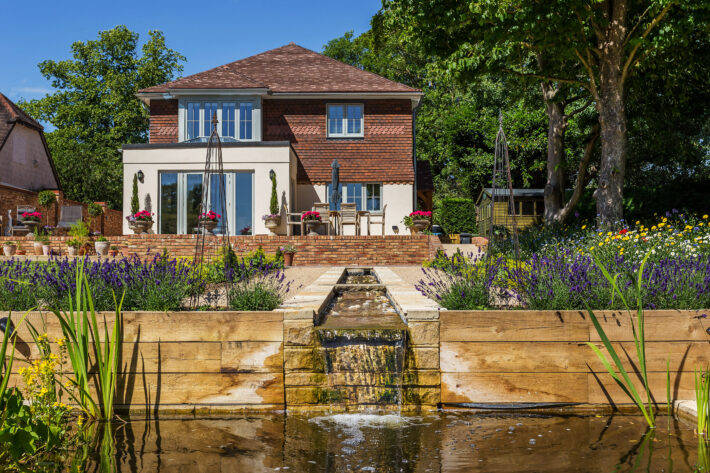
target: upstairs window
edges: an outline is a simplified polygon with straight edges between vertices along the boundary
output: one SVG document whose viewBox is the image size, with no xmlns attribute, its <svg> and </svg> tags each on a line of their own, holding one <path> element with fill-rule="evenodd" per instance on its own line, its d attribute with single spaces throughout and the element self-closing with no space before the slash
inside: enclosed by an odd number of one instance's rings
<svg viewBox="0 0 710 473">
<path fill-rule="evenodd" d="M 217 120 L 217 130 L 221 138 L 232 138 L 236 140 L 250 141 L 254 139 L 253 111 L 254 107 L 254 101 L 236 101 L 212 102 L 187 102 L 185 107 L 184 140 L 203 140 L 209 137 L 212 131 L 212 119 L 216 114 Z"/>
<path fill-rule="evenodd" d="M 363 137 L 363 104 L 337 104 L 337 105 L 327 105 L 327 115 L 328 137 Z"/>
</svg>

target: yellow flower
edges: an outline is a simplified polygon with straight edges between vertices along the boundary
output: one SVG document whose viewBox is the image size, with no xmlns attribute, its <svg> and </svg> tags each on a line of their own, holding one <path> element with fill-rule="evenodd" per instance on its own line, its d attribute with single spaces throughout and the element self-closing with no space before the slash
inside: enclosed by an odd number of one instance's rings
<svg viewBox="0 0 710 473">
<path fill-rule="evenodd" d="M 662 221 L 665 222 L 667 222 L 667 218 L 665 216 Z"/>
<path fill-rule="evenodd" d="M 593 246 L 589 248 L 589 251 L 592 251 L 596 248 Z"/>
<path fill-rule="evenodd" d="M 636 221 L 635 224 L 638 225 L 640 224 L 640 221 Z"/>
<path fill-rule="evenodd" d="M 612 233 L 610 230 L 607 234 L 607 236 L 611 236 L 612 234 Z"/>
<path fill-rule="evenodd" d="M 657 228 L 655 225 L 651 227 L 651 230 L 656 230 Z"/>
<path fill-rule="evenodd" d="M 77 424 L 78 426 L 82 426 L 84 422 L 84 420 L 83 416 L 80 415 L 77 419 Z"/>
<path fill-rule="evenodd" d="M 708 215 L 706 214 L 701 217 L 704 219 L 708 219 Z"/>
<path fill-rule="evenodd" d="M 584 225 L 580 228 L 583 230 L 586 229 L 586 225 Z"/>
<path fill-rule="evenodd" d="M 603 242 L 599 242 L 598 246 L 601 246 L 599 247 L 603 246 Z"/>
<path fill-rule="evenodd" d="M 64 346 L 66 342 L 66 338 L 64 337 L 55 337 L 54 340 L 56 344 L 60 347 L 62 347 Z"/>
<path fill-rule="evenodd" d="M 665 222 L 662 222 L 658 224 L 658 227 L 661 228 L 664 226 L 665 226 Z"/>
<path fill-rule="evenodd" d="M 626 241 L 630 239 L 628 236 L 626 236 L 621 239 L 624 241 Z"/>
</svg>

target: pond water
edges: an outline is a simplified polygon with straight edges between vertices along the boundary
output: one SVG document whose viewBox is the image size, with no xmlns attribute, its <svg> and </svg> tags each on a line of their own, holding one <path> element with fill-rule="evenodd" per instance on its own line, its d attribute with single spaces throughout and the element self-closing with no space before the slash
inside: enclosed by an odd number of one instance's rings
<svg viewBox="0 0 710 473">
<path fill-rule="evenodd" d="M 315 415 L 281 414 L 245 416 L 236 418 L 144 421 L 132 420 L 126 424 L 114 425 L 115 454 L 102 460 L 99 446 L 89 458 L 86 471 L 103 471 L 111 464 L 109 469 L 124 472 L 256 472 L 269 471 L 312 472 L 593 472 L 697 472 L 698 442 L 690 425 L 675 420 L 668 431 L 665 417 L 659 418 L 659 428 L 649 432 L 641 418 L 633 416 L 530 416 L 484 415 L 463 411 L 445 411 L 421 416 L 358 414 Z"/>
</svg>

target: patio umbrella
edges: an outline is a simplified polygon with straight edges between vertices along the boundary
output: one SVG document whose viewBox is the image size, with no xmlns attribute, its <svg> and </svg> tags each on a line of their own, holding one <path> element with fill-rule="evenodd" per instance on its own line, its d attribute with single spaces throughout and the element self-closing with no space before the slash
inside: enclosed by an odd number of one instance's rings
<svg viewBox="0 0 710 473">
<path fill-rule="evenodd" d="M 331 165 L 332 169 L 331 189 L 330 202 L 335 205 L 331 208 L 336 208 L 340 202 L 341 198 L 340 192 L 338 191 L 339 183 L 339 170 L 340 166 L 336 158 Z"/>
</svg>

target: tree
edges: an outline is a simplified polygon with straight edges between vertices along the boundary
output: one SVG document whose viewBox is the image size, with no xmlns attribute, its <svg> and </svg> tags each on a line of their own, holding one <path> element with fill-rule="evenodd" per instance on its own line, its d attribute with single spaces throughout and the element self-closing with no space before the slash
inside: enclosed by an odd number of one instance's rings
<svg viewBox="0 0 710 473">
<path fill-rule="evenodd" d="M 694 9 L 707 8 L 701 0 L 686 0 L 676 5 L 666 0 L 618 0 L 546 2 L 484 0 L 470 3 L 453 0 L 390 0 L 385 2 L 384 9 L 392 12 L 409 39 L 418 43 L 424 50 L 441 58 L 454 70 L 475 70 L 487 63 L 503 64 L 512 72 L 550 84 L 584 90 L 591 98 L 598 113 L 601 139 L 601 161 L 595 195 L 598 215 L 603 223 L 610 224 L 623 218 L 623 189 L 628 145 L 625 88 L 629 78 L 652 52 L 669 44 L 666 38 L 676 33 L 664 20 L 671 10 L 676 17 L 689 16 Z M 529 62 L 538 54 L 545 60 L 536 65 Z"/>
<path fill-rule="evenodd" d="M 130 208 L 131 214 L 133 215 L 139 212 L 140 208 L 138 193 L 138 179 L 137 174 L 134 174 L 132 184 L 132 190 Z"/>
<path fill-rule="evenodd" d="M 71 199 L 82 201 L 107 201 L 114 209 L 122 206 L 122 165 L 119 150 L 123 144 L 147 142 L 149 115 L 134 94 L 140 89 L 171 80 L 182 70 L 183 56 L 166 46 L 164 35 L 159 31 L 150 31 L 148 41 L 138 50 L 138 35 L 122 25 L 100 32 L 97 39 L 84 42 L 78 41 L 71 45 L 72 59 L 59 61 L 47 60 L 39 64 L 40 71 L 57 91 L 40 99 L 21 103 L 20 106 L 36 119 L 50 123 L 57 129 L 45 135 L 65 193 Z"/>
</svg>

